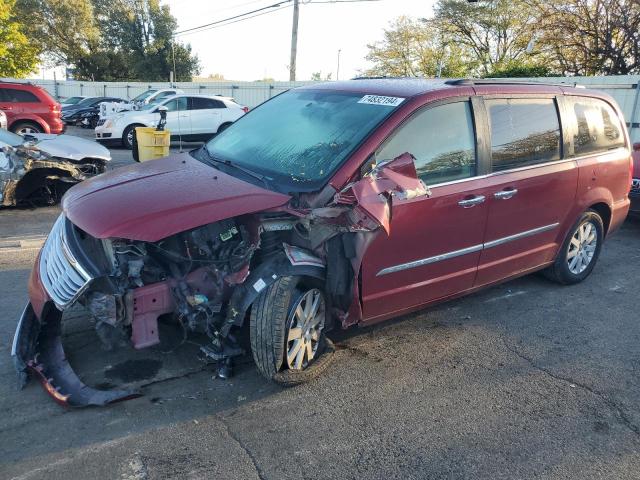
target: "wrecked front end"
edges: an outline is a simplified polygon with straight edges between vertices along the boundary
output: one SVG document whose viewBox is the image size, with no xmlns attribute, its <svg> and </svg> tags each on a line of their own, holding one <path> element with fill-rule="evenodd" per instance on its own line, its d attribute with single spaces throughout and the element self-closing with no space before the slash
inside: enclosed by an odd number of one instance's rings
<svg viewBox="0 0 640 480">
<path fill-rule="evenodd" d="M 158 318 L 168 314 L 181 326 L 184 337 L 193 332 L 205 333 L 209 340 L 200 347 L 202 358 L 216 364 L 218 376 L 230 377 L 233 358 L 244 354 L 236 336 L 253 302 L 263 290 L 281 277 L 298 275 L 314 279 L 324 285 L 332 321 L 345 327 L 358 322 L 361 316 L 358 286 L 358 273 L 365 250 L 381 227 L 388 232 L 392 195 L 408 198 L 429 193 L 414 174 L 381 167 L 371 175 L 337 193 L 329 205 L 319 208 L 294 207 L 290 203 L 264 211 L 244 214 L 210 223 L 154 241 L 93 237 L 75 225 L 63 214 L 59 217 L 39 255 L 29 285 L 30 300 L 20 320 L 13 344 L 13 354 L 21 385 L 25 385 L 31 372 L 58 402 L 72 406 L 103 405 L 135 396 L 139 393 L 131 390 L 100 391 L 85 385 L 73 371 L 66 359 L 61 340 L 61 324 L 64 311 L 78 305 L 84 307 L 92 317 L 98 337 L 108 350 L 128 343 L 137 350 L 159 344 Z M 403 165 L 412 160 L 409 156 L 396 164 Z"/>
<path fill-rule="evenodd" d="M 55 204 L 70 187 L 88 178 L 104 172 L 106 167 L 106 162 L 102 159 L 84 159 L 79 161 L 51 156 L 28 145 L 16 147 L 0 143 L 0 206 L 12 206 L 42 204 Z"/>
</svg>

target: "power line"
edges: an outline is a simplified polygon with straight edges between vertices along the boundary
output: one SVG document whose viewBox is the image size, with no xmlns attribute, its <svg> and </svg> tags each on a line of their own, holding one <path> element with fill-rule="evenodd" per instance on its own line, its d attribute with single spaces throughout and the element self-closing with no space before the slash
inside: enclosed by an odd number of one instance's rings
<svg viewBox="0 0 640 480">
<path fill-rule="evenodd" d="M 230 21 L 224 21 L 227 23 L 217 23 L 211 26 L 195 31 L 190 31 L 186 33 L 181 34 L 181 36 L 184 36 L 204 32 L 213 29 L 224 27 L 229 25 L 261 16 L 279 11 L 290 7 L 291 5 L 288 4 L 271 10 L 261 12 L 250 16 L 246 16 Z"/>
<path fill-rule="evenodd" d="M 257 9 L 233 16 L 206 24 L 176 32 L 174 33 L 174 37 L 175 36 L 212 26 L 232 20 L 241 18 L 251 14 L 282 6 L 282 5 L 291 3 L 292 0 L 284 0 L 279 2 Z"/>
<path fill-rule="evenodd" d="M 270 13 L 289 6 L 293 0 L 282 0 L 282 1 L 246 12 L 198 26 L 179 31 L 174 33 L 175 36 L 209 30 L 209 27 L 214 28 L 221 24 L 228 25 L 243 20 L 256 17 L 266 13 Z M 378 2 L 383 0 L 311 0 L 305 1 L 301 1 L 302 5 L 317 4 L 328 4 L 351 3 Z M 256 1 L 246 3 L 237 6 L 245 5 L 258 2 Z M 257 15 L 251 15 L 257 13 Z"/>
</svg>

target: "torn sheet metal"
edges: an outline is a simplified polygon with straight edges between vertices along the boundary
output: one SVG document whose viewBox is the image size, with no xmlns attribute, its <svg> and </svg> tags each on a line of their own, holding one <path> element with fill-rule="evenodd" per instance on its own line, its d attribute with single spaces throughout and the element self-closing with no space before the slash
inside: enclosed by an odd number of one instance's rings
<svg viewBox="0 0 640 480">
<path fill-rule="evenodd" d="M 383 228 L 388 235 L 390 231 L 391 210 L 393 196 L 401 200 L 416 198 L 431 194 L 427 186 L 418 178 L 414 162 L 414 157 L 409 153 L 405 153 L 393 160 L 375 166 L 370 173 L 360 180 L 349 185 L 335 196 L 334 203 L 338 205 L 353 205 L 357 214 L 354 220 L 359 224 L 366 220 L 372 221 Z"/>
</svg>

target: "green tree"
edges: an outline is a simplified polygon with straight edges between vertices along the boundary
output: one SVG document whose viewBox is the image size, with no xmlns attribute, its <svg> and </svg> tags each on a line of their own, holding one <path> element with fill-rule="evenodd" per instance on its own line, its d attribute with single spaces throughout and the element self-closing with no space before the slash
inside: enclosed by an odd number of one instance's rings
<svg viewBox="0 0 640 480">
<path fill-rule="evenodd" d="M 402 16 L 390 23 L 390 28 L 384 30 L 384 40 L 367 45 L 369 51 L 366 58 L 374 65 L 364 73 L 369 76 L 413 77 L 417 76 L 434 77 L 439 75 L 443 77 L 465 77 L 474 61 L 454 42 L 444 35 L 438 28 L 438 24 L 431 21 L 417 20 Z"/>
<path fill-rule="evenodd" d="M 32 43 L 25 33 L 22 22 L 18 21 L 19 17 L 15 8 L 15 0 L 0 0 L 0 77 L 9 77 L 20 78 L 25 76 L 34 71 L 37 64 L 40 51 L 37 44 Z"/>
<path fill-rule="evenodd" d="M 550 59 L 553 68 L 566 75 L 624 75 L 640 73 L 640 1 L 632 0 L 527 0 L 537 9 L 539 20 L 537 24 L 538 41 Z"/>
<path fill-rule="evenodd" d="M 33 43 L 42 46 L 43 58 L 51 63 L 68 65 L 74 68 L 76 78 L 99 81 L 129 80 L 134 81 L 168 81 L 175 61 L 176 80 L 188 81 L 200 70 L 198 58 L 192 52 L 190 46 L 177 42 L 172 37 L 178 25 L 168 6 L 161 6 L 157 0 L 17 0 L 16 8 L 20 11 L 20 18 L 28 19 L 26 33 Z"/>
<path fill-rule="evenodd" d="M 25 32 L 33 43 L 40 46 L 42 53 L 42 60 L 50 64 L 60 64 L 73 65 L 87 54 L 90 44 L 98 41 L 99 33 L 94 20 L 94 13 L 93 8 L 89 0 L 17 0 L 16 7 L 24 24 Z"/>
<path fill-rule="evenodd" d="M 538 13 L 527 0 L 495 0 L 470 3 L 465 0 L 438 0 L 435 9 L 435 21 L 441 34 L 467 53 L 475 62 L 472 73 L 485 76 L 516 62 L 522 65 L 532 66 L 543 61 L 539 51 L 535 49 L 532 41 L 538 20 Z"/>
</svg>

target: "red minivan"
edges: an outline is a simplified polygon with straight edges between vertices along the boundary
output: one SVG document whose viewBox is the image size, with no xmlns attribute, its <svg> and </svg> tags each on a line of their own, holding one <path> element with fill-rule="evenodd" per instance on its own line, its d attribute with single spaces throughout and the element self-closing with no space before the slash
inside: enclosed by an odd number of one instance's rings
<svg viewBox="0 0 640 480">
<path fill-rule="evenodd" d="M 61 119 L 61 105 L 50 96 L 44 88 L 28 83 L 13 83 L 0 81 L 0 109 L 7 115 L 9 131 L 23 135 L 33 133 L 61 134 L 64 130 L 64 124 Z"/>
<path fill-rule="evenodd" d="M 217 364 L 219 376 L 228 377 L 233 357 L 242 354 L 241 327 L 248 321 L 251 350 L 259 372 L 284 386 L 302 383 L 323 371 L 334 349 L 326 334 L 332 328 L 375 323 L 539 270 L 562 285 L 580 282 L 592 272 L 605 238 L 618 228 L 628 214 L 631 177 L 631 150 L 621 111 L 611 98 L 599 92 L 562 86 L 469 80 L 363 79 L 305 86 L 284 93 L 259 106 L 198 150 L 116 170 L 73 187 L 63 199 L 63 210 L 40 253 L 29 281 L 29 300 L 16 331 L 12 352 L 22 381 L 32 371 L 59 402 L 75 405 L 104 404 L 136 394 L 130 390 L 97 391 L 83 384 L 67 363 L 59 336 L 66 309 L 80 303 L 90 312 L 101 340 L 111 348 L 128 339 L 135 349 L 159 343 L 158 317 L 163 315 L 181 325 L 185 332 L 201 332 L 202 354 Z"/>
</svg>

